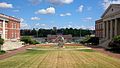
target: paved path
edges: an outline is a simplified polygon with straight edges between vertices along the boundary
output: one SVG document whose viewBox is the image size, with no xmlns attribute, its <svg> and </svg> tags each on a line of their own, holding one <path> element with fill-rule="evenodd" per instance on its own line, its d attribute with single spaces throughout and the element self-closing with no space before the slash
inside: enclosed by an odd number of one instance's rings
<svg viewBox="0 0 120 68">
<path fill-rule="evenodd" d="M 7 58 L 19 53 L 24 52 L 25 52 L 27 48 L 34 47 L 37 45 L 28 45 L 30 46 L 25 46 L 12 51 L 6 51 L 8 52 L 2 55 L 0 55 L 0 60 L 3 59 Z"/>
</svg>

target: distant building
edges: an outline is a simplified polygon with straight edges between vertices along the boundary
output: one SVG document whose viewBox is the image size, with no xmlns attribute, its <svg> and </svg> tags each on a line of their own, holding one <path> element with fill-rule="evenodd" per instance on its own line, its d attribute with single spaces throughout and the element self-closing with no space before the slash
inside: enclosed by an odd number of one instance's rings
<svg viewBox="0 0 120 68">
<path fill-rule="evenodd" d="M 20 39 L 20 20 L 16 18 L 2 14 L 0 14 L 0 37 L 6 40 L 17 39 L 15 40 Z"/>
<path fill-rule="evenodd" d="M 56 31 L 57 31 L 57 27 L 53 27 L 53 30 Z"/>
<path fill-rule="evenodd" d="M 102 16 L 101 15 L 101 19 L 96 21 L 95 26 L 96 24 L 96 30 L 95 28 L 96 33 L 96 37 L 98 37 L 102 39 L 100 40 L 103 47 L 104 45 L 106 47 L 110 40 L 115 36 L 120 35 L 120 4 L 111 4 L 106 10 Z"/>
</svg>

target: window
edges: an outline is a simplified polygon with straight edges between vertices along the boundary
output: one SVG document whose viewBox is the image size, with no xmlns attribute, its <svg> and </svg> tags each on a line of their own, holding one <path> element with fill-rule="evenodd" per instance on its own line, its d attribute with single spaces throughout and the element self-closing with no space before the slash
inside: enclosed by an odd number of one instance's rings
<svg viewBox="0 0 120 68">
<path fill-rule="evenodd" d="M 12 23 L 12 27 L 15 28 L 16 28 L 16 24 L 14 23 Z"/>
<path fill-rule="evenodd" d="M 5 38 L 7 38 L 8 34 L 8 30 L 5 30 Z"/>
<path fill-rule="evenodd" d="M 5 22 L 5 27 L 8 27 L 8 22 Z"/>
<path fill-rule="evenodd" d="M 112 11 L 114 11 L 113 8 Z"/>
<path fill-rule="evenodd" d="M 2 27 L 2 21 L 0 21 L 0 27 Z"/>
</svg>

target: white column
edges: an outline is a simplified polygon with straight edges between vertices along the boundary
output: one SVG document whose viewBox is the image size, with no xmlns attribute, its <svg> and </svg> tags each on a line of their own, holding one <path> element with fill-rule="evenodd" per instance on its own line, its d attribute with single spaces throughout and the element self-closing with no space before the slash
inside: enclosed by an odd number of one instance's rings
<svg viewBox="0 0 120 68">
<path fill-rule="evenodd" d="M 2 38 L 5 39 L 5 20 L 3 20 L 3 31 Z"/>
<path fill-rule="evenodd" d="M 109 27 L 108 23 L 110 22 L 106 21 L 106 39 L 110 38 L 108 36 L 109 32 L 109 28 L 108 25 Z"/>
<path fill-rule="evenodd" d="M 113 35 L 117 36 L 117 27 L 118 29 L 117 25 L 118 21 L 117 23 L 117 19 L 115 19 L 115 34 Z"/>
<path fill-rule="evenodd" d="M 103 28 L 103 38 L 105 38 L 105 22 L 104 21 L 102 26 Z"/>
<path fill-rule="evenodd" d="M 110 24 L 110 39 L 114 38 L 113 37 L 113 23 L 111 19 Z"/>
</svg>

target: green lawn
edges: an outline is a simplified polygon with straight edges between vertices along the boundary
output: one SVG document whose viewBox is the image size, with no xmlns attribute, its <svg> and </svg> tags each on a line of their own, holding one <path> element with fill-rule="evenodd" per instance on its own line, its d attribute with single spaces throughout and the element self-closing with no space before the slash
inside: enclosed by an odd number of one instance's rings
<svg viewBox="0 0 120 68">
<path fill-rule="evenodd" d="M 120 68 L 120 59 L 115 59 L 117 58 L 110 57 L 102 53 L 99 53 L 95 51 L 91 50 L 89 50 L 85 49 L 85 50 L 59 50 L 54 51 L 50 50 L 51 51 L 47 50 L 41 50 L 37 51 L 33 50 L 28 50 L 27 52 L 18 54 L 9 58 L 2 60 L 0 60 L 0 68 Z"/>
</svg>

